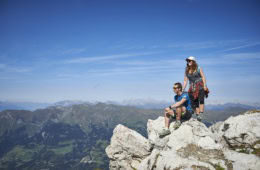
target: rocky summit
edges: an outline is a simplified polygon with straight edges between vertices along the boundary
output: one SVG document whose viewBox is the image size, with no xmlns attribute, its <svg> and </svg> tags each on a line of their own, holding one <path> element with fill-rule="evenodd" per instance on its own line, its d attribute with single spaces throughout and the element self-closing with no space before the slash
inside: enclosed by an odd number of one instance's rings
<svg viewBox="0 0 260 170">
<path fill-rule="evenodd" d="M 159 117 L 155 120 L 148 120 L 147 126 L 148 140 L 136 132 L 122 125 L 118 125 L 114 130 L 110 145 L 106 148 L 106 152 L 110 160 L 110 170 L 165 170 L 197 169 L 208 170 L 221 170 L 225 169 L 230 170 L 260 170 L 260 111 L 253 110 L 235 117 L 230 117 L 225 121 L 219 122 L 208 128 L 202 123 L 194 119 L 182 123 L 182 125 L 176 130 L 174 130 L 173 126 L 175 122 L 171 122 L 170 126 L 171 134 L 162 138 L 159 137 L 159 133 L 164 127 L 164 117 Z"/>
</svg>

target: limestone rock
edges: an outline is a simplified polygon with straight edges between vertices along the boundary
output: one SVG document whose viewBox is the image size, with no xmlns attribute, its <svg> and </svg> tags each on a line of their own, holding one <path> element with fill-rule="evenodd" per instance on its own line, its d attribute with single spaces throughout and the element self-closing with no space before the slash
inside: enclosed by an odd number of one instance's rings
<svg viewBox="0 0 260 170">
<path fill-rule="evenodd" d="M 220 122 L 210 127 L 211 130 L 214 134 L 215 140 L 224 145 L 233 149 L 240 148 L 240 149 L 247 148 L 255 148 L 255 144 L 256 146 L 260 141 L 260 113 L 254 113 L 247 114 L 247 111 L 244 115 L 240 115 L 235 117 L 231 117 L 225 121 L 224 122 Z"/>
<path fill-rule="evenodd" d="M 190 119 L 189 121 L 182 123 L 182 124 L 179 129 L 173 131 L 169 136 L 169 142 L 167 143 L 168 147 L 172 148 L 172 150 L 178 150 L 185 147 L 190 144 L 194 144 L 200 147 L 207 149 L 221 149 L 222 146 L 216 143 L 212 136 L 214 136 L 213 135 L 209 129 L 202 123 L 194 119 Z"/>
<path fill-rule="evenodd" d="M 154 142 L 155 148 L 151 154 L 147 158 L 143 160 L 138 169 L 143 170 L 152 169 L 156 170 L 165 169 L 192 169 L 196 168 L 215 169 L 215 165 L 221 164 L 223 167 L 227 168 L 227 162 L 223 156 L 220 155 L 224 154 L 221 152 L 222 146 L 216 143 L 212 136 L 212 132 L 202 123 L 192 119 L 183 123 L 182 124 L 179 129 L 175 130 L 170 126 L 171 134 L 162 139 L 158 135 L 159 131 L 163 129 L 164 124 L 164 120 L 161 116 L 158 119 L 153 121 L 151 120 L 148 121 L 148 137 L 150 142 Z"/>
<path fill-rule="evenodd" d="M 113 136 L 111 140 L 111 144 L 106 150 L 107 153 L 110 159 L 110 169 L 122 169 L 155 170 L 170 169 L 168 170 L 183 169 L 208 169 L 213 170 L 217 169 L 238 170 L 248 170 L 246 169 L 256 170 L 260 169 L 259 141 L 260 133 L 259 125 L 260 113 L 254 113 L 250 112 L 250 114 L 241 115 L 236 117 L 232 117 L 225 121 L 217 123 L 213 126 L 208 128 L 202 123 L 194 119 L 182 123 L 182 125 L 176 130 L 173 129 L 174 121 L 170 125 L 171 134 L 163 138 L 159 138 L 159 133 L 164 127 L 164 118 L 160 117 L 155 120 L 148 120 L 147 126 L 148 140 L 143 137 L 136 132 L 121 125 L 119 125 L 115 128 Z M 247 152 L 241 153 L 241 150 L 236 150 L 241 148 L 242 145 Z M 238 145 L 240 148 L 234 148 Z"/>
<path fill-rule="evenodd" d="M 148 137 L 149 143 L 152 148 L 163 149 L 165 147 L 169 137 L 167 136 L 163 138 L 159 138 L 159 134 L 160 132 L 164 127 L 164 117 L 159 117 L 158 119 L 154 120 L 148 120 L 147 127 Z"/>
<path fill-rule="evenodd" d="M 106 152 L 111 161 L 110 162 L 110 169 L 125 169 L 123 170 L 131 169 L 135 168 L 136 169 L 142 160 L 150 154 L 149 150 L 150 150 L 149 144 L 147 139 L 142 136 L 138 133 L 124 126 L 119 124 L 120 125 L 117 125 L 113 132 L 113 135 L 111 140 L 111 144 L 106 148 Z"/>
<path fill-rule="evenodd" d="M 239 153 L 231 150 L 227 150 L 227 149 L 223 152 L 225 157 L 232 162 L 234 170 L 249 170 L 247 169 L 254 170 L 259 170 L 260 168 L 260 158 L 252 154 Z"/>
</svg>

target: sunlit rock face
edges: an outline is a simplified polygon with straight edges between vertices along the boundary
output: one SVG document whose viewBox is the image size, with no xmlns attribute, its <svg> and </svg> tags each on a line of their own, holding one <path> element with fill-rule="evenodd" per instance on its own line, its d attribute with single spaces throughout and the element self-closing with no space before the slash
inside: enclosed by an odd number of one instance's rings
<svg viewBox="0 0 260 170">
<path fill-rule="evenodd" d="M 171 134 L 162 138 L 159 137 L 159 133 L 164 127 L 164 117 L 159 117 L 155 120 L 148 120 L 147 127 L 148 139 L 146 139 L 136 132 L 122 125 L 118 125 L 114 130 L 110 145 L 107 147 L 106 152 L 110 160 L 110 169 L 124 169 L 155 170 L 168 169 L 172 170 L 179 169 L 212 169 L 212 170 L 224 168 L 230 170 L 237 170 L 249 169 L 256 170 L 260 169 L 260 113 L 257 111 L 252 111 L 235 117 L 231 117 L 224 122 L 220 122 L 208 128 L 202 123 L 194 119 L 182 123 L 181 127 L 176 130 L 173 129 L 174 121 L 170 125 Z"/>
</svg>

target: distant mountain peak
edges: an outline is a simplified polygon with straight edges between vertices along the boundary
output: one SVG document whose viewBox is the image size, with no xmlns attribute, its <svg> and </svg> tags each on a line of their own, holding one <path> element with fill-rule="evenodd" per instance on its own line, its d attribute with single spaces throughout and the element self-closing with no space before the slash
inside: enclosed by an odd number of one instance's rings
<svg viewBox="0 0 260 170">
<path fill-rule="evenodd" d="M 60 101 L 53 104 L 53 106 L 70 106 L 78 104 L 86 103 L 90 103 L 88 102 L 87 102 L 79 100 L 62 100 L 64 101 Z"/>
</svg>

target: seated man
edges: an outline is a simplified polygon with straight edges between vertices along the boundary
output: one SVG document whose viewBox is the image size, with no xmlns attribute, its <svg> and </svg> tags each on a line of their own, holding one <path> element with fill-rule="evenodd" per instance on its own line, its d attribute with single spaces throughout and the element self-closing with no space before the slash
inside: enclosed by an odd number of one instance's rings
<svg viewBox="0 0 260 170">
<path fill-rule="evenodd" d="M 160 137 L 166 136 L 167 135 L 171 133 L 169 129 L 170 119 L 171 118 L 176 118 L 176 122 L 174 128 L 175 129 L 179 128 L 181 124 L 181 118 L 187 120 L 189 120 L 191 117 L 193 113 L 193 111 L 191 107 L 191 102 L 187 92 L 182 92 L 182 87 L 181 83 L 177 82 L 179 83 L 175 83 L 173 87 L 174 93 L 176 94 L 174 98 L 176 103 L 172 105 L 165 109 L 165 128 L 160 134 L 159 132 Z M 175 109 L 177 110 L 172 110 Z"/>
</svg>

